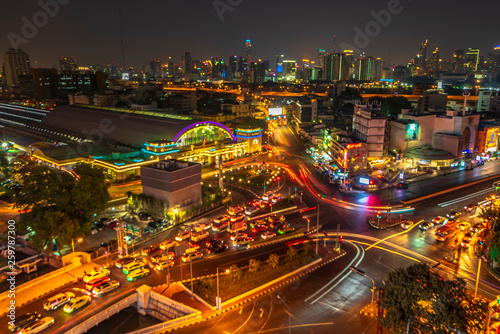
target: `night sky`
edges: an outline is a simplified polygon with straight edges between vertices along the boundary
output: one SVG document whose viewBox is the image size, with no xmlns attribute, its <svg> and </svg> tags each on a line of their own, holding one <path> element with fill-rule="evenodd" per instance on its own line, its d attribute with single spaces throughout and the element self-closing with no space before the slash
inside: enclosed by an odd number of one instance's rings
<svg viewBox="0 0 500 334">
<path fill-rule="evenodd" d="M 305 58 L 317 60 L 317 48 L 322 48 L 329 52 L 333 51 L 333 35 L 336 35 L 337 52 L 343 42 L 355 46 L 355 26 L 365 30 L 365 25 L 374 19 L 369 12 L 386 9 L 389 3 L 396 1 L 362 0 L 353 1 L 323 0 L 174 0 L 109 1 L 81 0 L 58 0 L 68 4 L 60 5 L 59 12 L 26 43 L 18 45 L 30 55 L 33 67 L 57 67 L 59 56 L 74 56 L 81 67 L 114 61 L 117 66 L 122 66 L 122 59 L 118 7 L 121 7 L 125 48 L 125 62 L 127 66 L 141 66 L 147 61 L 157 57 L 164 62 L 170 57 L 178 64 L 181 54 L 190 50 L 193 60 L 203 60 L 213 56 L 225 58 L 230 54 L 245 55 L 244 43 L 248 37 L 252 40 L 253 59 L 270 60 L 271 67 L 275 66 L 275 54 L 284 54 L 286 59 L 301 60 Z M 454 0 L 400 0 L 401 13 L 392 15 L 391 22 L 359 50 L 365 51 L 367 56 L 381 57 L 395 64 L 405 64 L 417 53 L 421 42 L 429 38 L 428 56 L 438 46 L 443 60 L 451 58 L 454 50 L 477 46 L 485 56 L 500 42 L 500 21 L 497 16 L 500 11 L 500 0 L 478 0 L 474 1 Z M 41 10 L 38 1 L 17 0 L 3 2 L 1 23 L 0 53 L 4 53 L 11 45 L 7 36 L 10 32 L 22 36 L 23 16 L 32 22 L 34 14 Z M 233 3 L 232 10 L 224 12 L 222 21 L 214 6 L 216 2 L 224 4 Z"/>
</svg>

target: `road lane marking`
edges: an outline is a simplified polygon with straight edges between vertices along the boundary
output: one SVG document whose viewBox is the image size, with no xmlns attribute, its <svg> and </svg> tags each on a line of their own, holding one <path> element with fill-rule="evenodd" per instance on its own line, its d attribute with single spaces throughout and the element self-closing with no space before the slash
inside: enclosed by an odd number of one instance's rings
<svg viewBox="0 0 500 334">
<path fill-rule="evenodd" d="M 386 240 L 396 236 L 398 236 L 402 234 L 407 233 L 417 226 L 420 223 L 424 221 L 422 220 L 420 220 L 408 229 L 399 233 L 394 234 L 387 237 L 376 242 L 372 245 L 367 248 L 366 251 L 373 247 L 379 243 L 386 241 Z"/>
</svg>

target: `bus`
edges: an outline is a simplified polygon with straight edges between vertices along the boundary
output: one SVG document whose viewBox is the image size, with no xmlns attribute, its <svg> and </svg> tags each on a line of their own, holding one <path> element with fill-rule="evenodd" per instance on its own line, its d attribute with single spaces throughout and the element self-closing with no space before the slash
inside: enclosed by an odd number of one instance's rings
<svg viewBox="0 0 500 334">
<path fill-rule="evenodd" d="M 435 238 L 440 241 L 444 241 L 455 236 L 458 233 L 459 229 L 457 228 L 457 224 L 447 224 L 445 225 L 440 227 L 436 230 L 435 234 Z"/>
</svg>

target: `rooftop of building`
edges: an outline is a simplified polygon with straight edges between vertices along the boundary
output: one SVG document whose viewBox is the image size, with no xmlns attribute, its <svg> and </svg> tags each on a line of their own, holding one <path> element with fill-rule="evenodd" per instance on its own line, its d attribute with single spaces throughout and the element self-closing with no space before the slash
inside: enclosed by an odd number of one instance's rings
<svg viewBox="0 0 500 334">
<path fill-rule="evenodd" d="M 167 159 L 146 167 L 143 168 L 147 168 L 157 169 L 161 170 L 171 172 L 183 169 L 189 167 L 191 167 L 199 165 L 201 170 L 201 166 L 199 163 L 180 160 L 172 159 Z"/>
<path fill-rule="evenodd" d="M 425 160 L 448 160 L 457 158 L 453 154 L 447 151 L 441 149 L 437 149 L 430 147 L 426 146 L 424 147 L 419 147 L 408 150 L 408 152 L 404 155 L 409 158 Z"/>
</svg>

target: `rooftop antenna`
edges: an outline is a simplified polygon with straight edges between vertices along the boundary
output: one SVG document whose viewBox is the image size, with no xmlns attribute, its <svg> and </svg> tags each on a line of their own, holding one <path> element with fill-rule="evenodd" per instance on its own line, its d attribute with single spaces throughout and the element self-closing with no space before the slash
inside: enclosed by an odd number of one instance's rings
<svg viewBox="0 0 500 334">
<path fill-rule="evenodd" d="M 336 45 L 336 35 L 334 35 L 333 38 L 333 53 L 335 53 Z"/>
</svg>

